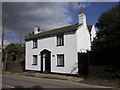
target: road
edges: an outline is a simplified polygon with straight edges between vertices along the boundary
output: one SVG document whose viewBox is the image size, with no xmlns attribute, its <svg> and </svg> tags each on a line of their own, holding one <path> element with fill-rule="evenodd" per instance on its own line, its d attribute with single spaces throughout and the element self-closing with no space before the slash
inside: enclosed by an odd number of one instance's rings
<svg viewBox="0 0 120 90">
<path fill-rule="evenodd" d="M 47 88 L 83 88 L 81 89 L 86 88 L 97 88 L 95 87 L 82 84 L 75 83 L 64 81 L 57 80 L 47 79 L 38 78 L 23 76 L 17 75 L 19 76 L 15 75 L 3 75 L 2 78 L 2 87 L 5 88 L 42 88 L 40 89 Z"/>
</svg>

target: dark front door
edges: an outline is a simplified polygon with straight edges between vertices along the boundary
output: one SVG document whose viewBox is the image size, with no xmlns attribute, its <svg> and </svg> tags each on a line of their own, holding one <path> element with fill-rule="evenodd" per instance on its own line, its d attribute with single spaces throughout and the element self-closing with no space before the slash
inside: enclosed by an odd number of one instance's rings
<svg viewBox="0 0 120 90">
<path fill-rule="evenodd" d="M 50 52 L 46 52 L 45 55 L 45 72 L 50 72 L 51 68 L 50 57 Z"/>
<path fill-rule="evenodd" d="M 51 52 L 45 49 L 45 51 L 44 49 L 41 53 L 41 71 L 44 72 L 49 73 L 51 70 Z"/>
<path fill-rule="evenodd" d="M 86 53 L 78 53 L 78 74 L 81 75 L 88 75 L 89 71 L 88 62 L 88 54 Z"/>
</svg>

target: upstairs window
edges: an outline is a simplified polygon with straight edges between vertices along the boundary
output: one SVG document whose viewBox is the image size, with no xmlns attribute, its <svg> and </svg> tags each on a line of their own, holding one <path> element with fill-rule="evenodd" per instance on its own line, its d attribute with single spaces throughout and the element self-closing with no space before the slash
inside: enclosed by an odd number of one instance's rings
<svg viewBox="0 0 120 90">
<path fill-rule="evenodd" d="M 57 66 L 64 67 L 64 54 L 57 54 Z"/>
<path fill-rule="evenodd" d="M 34 39 L 33 42 L 33 48 L 37 48 L 37 39 Z"/>
<path fill-rule="evenodd" d="M 64 44 L 64 35 L 63 34 L 61 35 L 57 35 L 57 46 L 63 46 Z"/>
<path fill-rule="evenodd" d="M 33 65 L 37 65 L 37 55 L 33 55 Z"/>
</svg>

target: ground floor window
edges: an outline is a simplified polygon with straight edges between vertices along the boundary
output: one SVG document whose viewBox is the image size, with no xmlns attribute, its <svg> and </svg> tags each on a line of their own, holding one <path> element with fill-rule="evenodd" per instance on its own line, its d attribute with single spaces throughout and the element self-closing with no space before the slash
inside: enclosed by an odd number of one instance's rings
<svg viewBox="0 0 120 90">
<path fill-rule="evenodd" d="M 37 55 L 33 55 L 33 65 L 37 65 Z"/>
<path fill-rule="evenodd" d="M 64 54 L 57 54 L 57 66 L 64 67 Z"/>
</svg>

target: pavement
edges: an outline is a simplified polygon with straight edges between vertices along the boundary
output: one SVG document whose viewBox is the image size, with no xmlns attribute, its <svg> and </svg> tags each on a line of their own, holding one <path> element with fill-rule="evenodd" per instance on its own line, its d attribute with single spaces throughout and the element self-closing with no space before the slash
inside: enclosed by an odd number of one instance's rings
<svg viewBox="0 0 120 90">
<path fill-rule="evenodd" d="M 19 74 L 21 73 L 16 73 L 4 72 L 3 77 L 2 75 L 3 82 L 2 84 L 3 88 L 17 88 L 15 87 L 24 88 L 32 88 L 36 87 L 43 88 L 97 88 L 102 89 L 113 90 L 117 90 L 117 89 L 110 87 L 96 86 L 90 85 L 79 83 L 79 82 L 83 80 L 83 78 L 72 76 L 59 75 L 53 74 L 49 74 L 33 73 L 29 73 L 27 72 L 23 73 Z"/>
<path fill-rule="evenodd" d="M 49 74 L 39 73 L 29 72 L 17 73 L 5 72 L 2 74 L 9 74 L 20 75 L 32 77 L 41 78 L 49 79 L 62 80 L 72 82 L 79 82 L 83 80 L 84 78 L 79 77 L 75 76 L 62 75 L 54 74 Z"/>
</svg>

